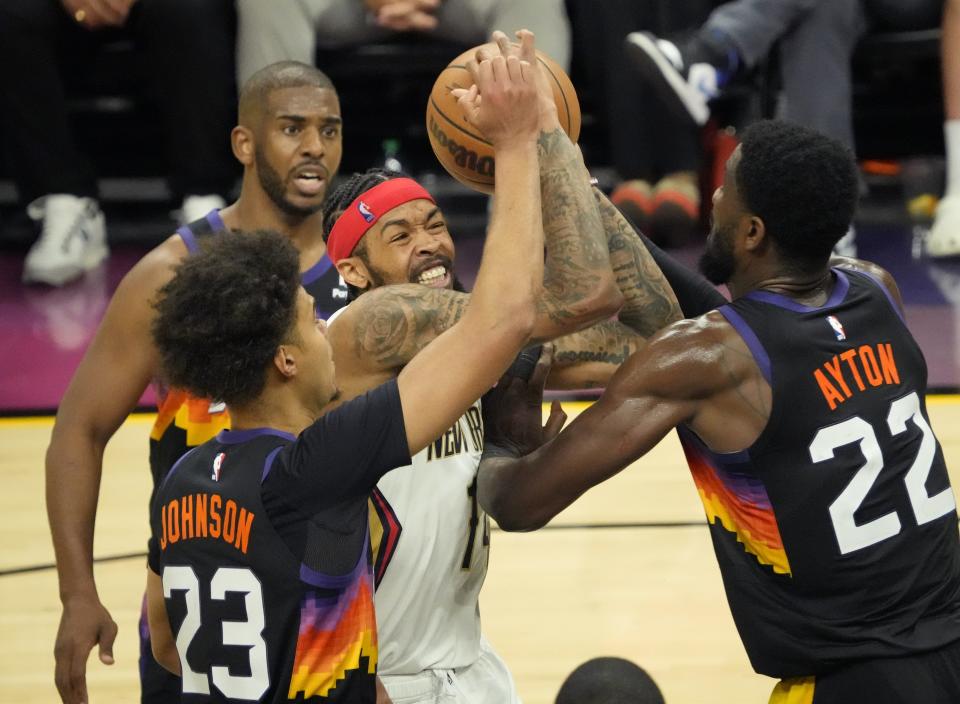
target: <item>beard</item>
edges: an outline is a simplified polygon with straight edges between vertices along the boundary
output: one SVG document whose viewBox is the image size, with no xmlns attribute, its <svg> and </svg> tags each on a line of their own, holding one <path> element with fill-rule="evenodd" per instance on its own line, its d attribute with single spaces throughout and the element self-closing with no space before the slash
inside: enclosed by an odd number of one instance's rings
<svg viewBox="0 0 960 704">
<path fill-rule="evenodd" d="M 734 274 L 736 267 L 736 262 L 732 245 L 732 228 L 725 228 L 715 223 L 707 240 L 706 247 L 698 262 L 698 267 L 701 273 L 714 285 L 726 284 Z"/>
<path fill-rule="evenodd" d="M 305 218 L 319 211 L 323 204 L 322 199 L 314 205 L 304 206 L 299 206 L 292 203 L 286 198 L 286 187 L 280 175 L 269 163 L 258 145 L 255 149 L 255 162 L 260 186 L 279 210 L 289 216 Z"/>
</svg>

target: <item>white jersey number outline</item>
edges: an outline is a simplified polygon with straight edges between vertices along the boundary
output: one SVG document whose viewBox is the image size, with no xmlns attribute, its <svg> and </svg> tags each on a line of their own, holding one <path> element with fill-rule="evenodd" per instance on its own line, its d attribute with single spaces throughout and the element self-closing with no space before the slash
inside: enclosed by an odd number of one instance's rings
<svg viewBox="0 0 960 704">
<path fill-rule="evenodd" d="M 269 687 L 269 673 L 266 644 L 262 637 L 265 622 L 261 583 L 249 568 L 221 568 L 215 572 L 210 584 L 211 599 L 224 601 L 227 593 L 243 593 L 247 619 L 242 621 L 225 621 L 221 623 L 222 643 L 228 646 L 248 646 L 250 676 L 233 676 L 225 666 L 211 666 L 209 679 L 228 698 L 247 701 L 258 701 Z M 165 566 L 162 577 L 165 598 L 171 598 L 173 591 L 184 591 L 187 612 L 176 638 L 176 645 L 181 664 L 183 692 L 209 695 L 208 673 L 193 670 L 186 659 L 189 646 L 201 626 L 200 587 L 198 577 L 191 566 Z"/>
<path fill-rule="evenodd" d="M 902 526 L 899 516 L 893 511 L 863 524 L 856 524 L 854 513 L 859 509 L 883 468 L 883 456 L 874 428 L 857 415 L 840 423 L 819 430 L 809 447 L 811 459 L 816 464 L 833 458 L 835 449 L 857 442 L 865 460 L 845 488 L 828 508 L 841 553 L 845 554 L 868 547 L 899 534 Z M 933 496 L 929 496 L 925 486 L 935 457 L 936 443 L 931 429 L 920 411 L 919 397 L 915 391 L 892 402 L 887 418 L 887 425 L 892 437 L 907 431 L 907 421 L 912 421 L 923 435 L 914 461 L 904 477 L 904 481 L 917 525 L 923 525 L 939 518 L 956 509 L 955 497 L 950 486 Z"/>
</svg>

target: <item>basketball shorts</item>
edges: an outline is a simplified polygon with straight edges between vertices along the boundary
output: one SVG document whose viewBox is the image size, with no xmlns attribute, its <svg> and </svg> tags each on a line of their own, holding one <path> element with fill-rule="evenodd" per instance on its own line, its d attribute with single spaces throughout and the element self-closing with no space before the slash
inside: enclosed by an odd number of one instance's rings
<svg viewBox="0 0 960 704">
<path fill-rule="evenodd" d="M 485 638 L 481 637 L 478 660 L 468 666 L 452 669 L 441 669 L 429 670 L 413 675 L 400 675 L 380 676 L 394 704 L 521 704 L 512 676 L 502 659 L 494 652 Z"/>
<path fill-rule="evenodd" d="M 960 700 L 960 640 L 941 649 L 906 657 L 872 660 L 852 663 L 827 674 L 817 676 L 784 680 L 778 684 L 769 700 L 769 704 L 957 704 Z"/>
</svg>

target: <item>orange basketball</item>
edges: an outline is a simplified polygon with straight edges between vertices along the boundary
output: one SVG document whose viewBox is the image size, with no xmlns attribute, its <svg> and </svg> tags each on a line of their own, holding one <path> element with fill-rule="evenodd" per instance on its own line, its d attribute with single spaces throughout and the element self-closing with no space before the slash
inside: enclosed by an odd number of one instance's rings
<svg viewBox="0 0 960 704">
<path fill-rule="evenodd" d="M 453 88 L 470 88 L 474 82 L 464 64 L 476 54 L 478 46 L 455 58 L 439 75 L 429 97 L 426 113 L 426 126 L 431 146 L 439 161 L 452 176 L 462 183 L 481 192 L 492 193 L 494 181 L 494 151 L 490 142 L 483 138 L 467 120 L 451 92 Z M 581 125 L 580 107 L 575 90 L 568 76 L 558 64 L 538 50 L 537 56 L 541 66 L 545 67 L 551 80 L 561 126 L 575 143 L 578 138 Z M 487 46 L 497 51 L 495 43 Z"/>
</svg>

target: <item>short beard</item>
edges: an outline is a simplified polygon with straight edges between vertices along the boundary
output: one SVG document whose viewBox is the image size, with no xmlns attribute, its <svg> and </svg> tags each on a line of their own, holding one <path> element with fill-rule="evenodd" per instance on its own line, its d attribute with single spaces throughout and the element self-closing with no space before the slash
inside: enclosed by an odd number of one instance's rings
<svg viewBox="0 0 960 704">
<path fill-rule="evenodd" d="M 701 273 L 712 283 L 716 285 L 725 284 L 731 279 L 736 269 L 736 262 L 732 245 L 732 232 L 714 225 L 714 229 L 707 241 L 706 247 L 698 262 L 698 267 Z"/>
<path fill-rule="evenodd" d="M 255 149 L 255 162 L 260 186 L 279 210 L 287 215 L 299 218 L 306 218 L 319 211 L 322 207 L 323 203 L 322 199 L 315 205 L 305 207 L 297 206 L 286 199 L 286 189 L 283 181 L 279 174 L 269 163 L 258 145 Z"/>
</svg>

